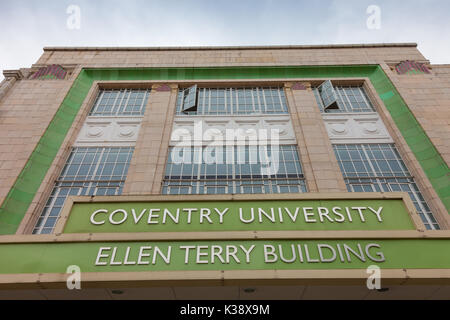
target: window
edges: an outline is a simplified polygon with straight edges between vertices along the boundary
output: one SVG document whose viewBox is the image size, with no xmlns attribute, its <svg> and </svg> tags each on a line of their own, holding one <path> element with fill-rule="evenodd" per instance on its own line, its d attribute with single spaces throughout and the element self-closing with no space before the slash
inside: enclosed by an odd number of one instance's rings
<svg viewBox="0 0 450 320">
<path fill-rule="evenodd" d="M 393 144 L 335 144 L 333 147 L 347 186 L 348 191 L 353 192 L 393 192 L 400 191 L 407 192 L 410 196 L 419 214 L 427 229 L 439 229 L 438 223 L 434 218 L 431 211 L 418 188 L 413 178 L 406 167 L 397 150 Z"/>
<path fill-rule="evenodd" d="M 337 102 L 337 96 L 331 81 L 327 80 L 322 85 L 318 87 L 318 91 L 322 100 L 323 104 L 323 107 L 325 112 L 332 109 L 339 109 Z"/>
<path fill-rule="evenodd" d="M 133 153 L 136 134 L 130 139 L 122 139 L 119 134 L 103 135 L 100 139 L 96 136 L 88 137 L 80 133 L 60 174 L 54 185 L 51 193 L 33 231 L 36 234 L 47 234 L 52 233 L 65 201 L 68 196 L 112 196 L 121 194 Z M 125 119 L 129 124 L 131 120 L 134 125 L 139 126 L 144 114 L 150 91 L 146 89 L 101 89 L 89 114 L 90 117 L 109 117 L 113 119 L 97 119 L 88 118 L 85 122 L 81 132 L 91 129 L 115 133 L 121 126 L 116 124 Z M 140 117 L 134 120 L 129 117 Z"/>
<path fill-rule="evenodd" d="M 33 231 L 36 234 L 47 234 L 52 232 L 65 201 L 68 196 L 117 195 L 121 194 L 123 186 L 134 149 L 133 147 L 81 147 L 77 148 L 73 148 L 69 157 L 55 185 L 42 213 Z"/>
<path fill-rule="evenodd" d="M 143 116 L 144 114 L 150 90 L 128 89 L 121 89 L 119 90 L 101 90 L 92 109 L 89 114 L 89 116 Z"/>
<path fill-rule="evenodd" d="M 184 113 L 197 111 L 197 85 L 195 85 L 183 91 L 183 105 L 182 110 Z"/>
<path fill-rule="evenodd" d="M 326 81 L 319 87 L 313 89 L 317 102 L 322 113 L 340 113 L 347 112 L 345 113 L 364 112 L 375 112 L 375 111 L 363 87 L 359 86 L 335 86 L 333 87 L 330 81 Z"/>
<path fill-rule="evenodd" d="M 219 147 L 212 150 L 205 147 L 171 147 L 168 158 L 163 186 L 163 194 L 208 194 L 265 193 L 306 192 L 306 185 L 296 146 L 290 145 L 283 145 L 275 147 L 267 146 L 235 146 L 223 148 Z M 214 157 L 214 161 L 207 161 L 209 155 Z"/>
<path fill-rule="evenodd" d="M 251 115 L 274 114 L 287 114 L 288 110 L 285 96 L 283 88 L 274 87 L 234 88 L 197 88 L 197 85 L 187 89 L 180 89 L 177 102 L 177 115 Z"/>
</svg>

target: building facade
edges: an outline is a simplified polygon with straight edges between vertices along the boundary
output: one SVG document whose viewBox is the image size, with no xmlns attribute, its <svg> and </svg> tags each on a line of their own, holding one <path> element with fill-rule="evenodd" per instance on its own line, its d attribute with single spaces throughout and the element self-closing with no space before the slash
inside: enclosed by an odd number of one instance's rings
<svg viewBox="0 0 450 320">
<path fill-rule="evenodd" d="M 450 295 L 450 172 L 450 65 L 432 65 L 417 49 L 416 44 L 376 44 L 366 45 L 148 48 L 44 48 L 44 53 L 32 67 L 5 71 L 0 91 L 0 298 L 189 299 L 317 299 L 338 298 L 361 299 L 448 299 Z M 80 280 L 82 290 L 68 289 Z"/>
</svg>

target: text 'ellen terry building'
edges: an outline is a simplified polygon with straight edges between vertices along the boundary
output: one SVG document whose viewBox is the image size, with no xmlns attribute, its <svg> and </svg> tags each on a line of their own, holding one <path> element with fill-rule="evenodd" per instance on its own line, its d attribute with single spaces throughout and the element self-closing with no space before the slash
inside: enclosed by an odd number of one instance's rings
<svg viewBox="0 0 450 320">
<path fill-rule="evenodd" d="M 238 47 L 108 48 L 44 48 L 44 53 L 32 67 L 4 71 L 5 78 L 0 87 L 0 298 L 64 298 L 235 299 L 406 298 L 437 299 L 450 297 L 450 184 L 448 165 L 450 161 L 450 65 L 431 65 L 413 43 L 360 45 Z M 370 290 L 367 279 L 379 275 L 382 290 Z M 81 290 L 68 290 L 80 280 Z"/>
</svg>

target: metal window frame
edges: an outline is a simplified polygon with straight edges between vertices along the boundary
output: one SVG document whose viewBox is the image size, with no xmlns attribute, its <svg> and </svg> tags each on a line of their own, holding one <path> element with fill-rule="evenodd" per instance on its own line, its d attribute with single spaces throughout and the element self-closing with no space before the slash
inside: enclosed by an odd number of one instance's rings
<svg viewBox="0 0 450 320">
<path fill-rule="evenodd" d="M 45 225 L 50 216 L 52 210 L 58 197 L 57 195 L 64 189 L 80 188 L 76 195 L 81 195 L 82 192 L 84 195 L 95 195 L 99 185 L 104 184 L 116 184 L 114 185 L 99 186 L 103 188 L 116 188 L 119 195 L 127 176 L 129 166 L 134 151 L 134 147 L 118 147 L 94 146 L 92 147 L 72 147 L 71 151 L 68 156 L 58 178 L 55 182 L 45 205 L 41 212 L 39 217 L 33 229 L 33 234 L 41 234 L 44 229 L 49 229 L 50 233 L 54 230 L 55 224 L 51 227 L 46 227 Z M 109 179 L 95 179 L 95 176 L 102 177 L 103 167 L 102 172 L 97 172 L 101 163 L 105 164 L 108 152 L 113 149 L 122 150 L 128 154 L 125 165 L 128 163 L 128 168 L 124 169 L 121 175 L 122 179 L 111 179 L 113 176 Z M 76 179 L 77 175 L 90 149 L 95 149 L 100 150 L 100 154 L 96 160 L 89 163 L 90 166 L 96 166 L 91 176 L 90 174 L 91 179 Z M 64 169 L 71 164 L 73 158 L 78 150 L 81 150 L 84 154 L 77 172 L 72 179 L 65 179 L 64 173 Z M 116 160 L 114 163 L 113 172 L 116 165 L 122 163 Z M 50 204 L 47 202 L 53 197 Z M 80 186 L 76 186 L 72 184 L 80 184 Z M 64 204 L 63 202 L 60 209 L 61 210 Z M 86 193 L 82 191 L 86 188 Z"/>
<path fill-rule="evenodd" d="M 321 95 L 319 89 L 319 87 L 313 88 L 313 91 L 321 113 L 372 113 L 376 111 L 373 105 L 367 95 L 363 86 L 361 85 L 357 86 L 353 85 L 349 86 L 339 86 L 334 86 L 336 97 L 337 104 L 339 108 L 333 109 L 326 109 Z M 348 89 L 358 89 L 359 95 L 364 101 L 364 106 L 362 106 L 362 102 L 355 103 L 351 102 L 348 93 Z"/>
<path fill-rule="evenodd" d="M 323 103 L 324 111 L 335 109 L 340 109 L 338 104 L 337 101 L 337 97 L 335 89 L 331 81 L 330 80 L 326 80 L 318 87 L 319 93 Z"/>
<path fill-rule="evenodd" d="M 229 116 L 232 115 L 253 115 L 278 114 L 289 114 L 286 96 L 282 95 L 283 87 L 257 87 L 200 87 L 197 91 L 197 103 L 196 110 L 192 109 L 187 110 L 184 106 L 186 91 L 190 90 L 192 87 L 185 89 L 180 89 L 177 100 L 176 115 L 216 115 L 218 116 L 223 115 Z M 222 97 L 212 97 L 215 91 L 221 92 L 222 89 L 224 93 L 224 102 L 222 110 L 212 110 L 211 106 L 217 104 L 217 100 L 213 102 L 213 99 L 218 99 Z M 242 106 L 248 106 L 245 102 L 247 95 L 251 98 L 251 108 L 242 109 Z M 238 98 L 243 89 L 244 94 L 244 98 Z M 272 93 L 274 89 L 278 90 L 276 94 Z M 271 102 L 267 101 L 270 95 Z M 273 105 L 272 109 L 267 107 Z"/>
<path fill-rule="evenodd" d="M 197 109 L 198 91 L 198 87 L 197 85 L 193 85 L 183 91 L 182 108 L 182 112 L 186 113 L 189 112 L 196 111 Z"/>
<path fill-rule="evenodd" d="M 94 104 L 90 110 L 88 116 L 91 117 L 125 117 L 130 116 L 135 117 L 139 117 L 144 115 L 147 103 L 150 95 L 151 89 L 130 89 L 126 88 L 124 89 L 100 89 Z M 143 92 L 144 94 L 138 111 L 127 111 L 127 107 L 129 106 L 132 92 Z M 117 92 L 117 96 L 115 97 L 111 107 L 107 113 L 104 108 L 110 105 L 106 104 L 103 108 L 99 108 L 104 100 L 105 93 L 109 93 L 110 92 Z M 132 103 L 135 103 L 137 99 L 133 99 Z M 111 100 L 108 96 L 107 101 Z"/>
<path fill-rule="evenodd" d="M 211 165 L 204 162 L 200 164 L 190 163 L 190 166 L 196 165 L 196 167 L 192 167 L 188 175 L 183 172 L 184 163 L 176 164 L 180 166 L 180 170 L 176 175 L 172 175 L 173 170 L 172 163 L 169 156 L 166 165 L 165 175 L 162 184 L 163 193 L 171 194 L 170 189 L 172 183 L 189 183 L 192 187 L 191 194 L 205 194 L 205 189 L 199 190 L 207 187 L 208 182 L 213 182 L 220 183 L 220 186 L 227 186 L 227 193 L 242 193 L 241 184 L 243 182 L 253 181 L 262 187 L 262 193 L 265 193 L 265 182 L 271 182 L 270 188 L 277 185 L 279 181 L 300 181 L 297 185 L 300 192 L 307 192 L 305 179 L 299 153 L 296 145 L 283 145 L 279 155 L 278 161 L 281 163 L 294 163 L 295 173 L 285 173 L 282 177 L 278 176 L 272 176 L 254 175 L 250 168 L 249 174 L 242 174 L 241 165 L 251 165 L 248 160 L 243 163 L 239 163 L 237 153 L 239 153 L 238 146 L 233 146 L 234 153 L 233 162 L 230 169 L 228 167 L 229 163 L 215 163 L 216 166 L 221 165 L 227 165 L 227 170 L 225 175 L 218 174 L 217 166 L 214 175 L 210 175 L 206 174 L 207 165 Z M 284 152 L 293 152 L 296 151 L 297 157 L 293 156 L 293 160 L 285 160 Z M 239 146 L 244 148 L 244 155 L 246 151 L 247 153 L 250 146 Z M 195 152 L 195 148 L 191 147 L 191 155 Z M 168 152 L 170 154 L 175 147 L 171 147 Z M 205 147 L 202 147 L 201 151 L 202 153 Z M 226 157 L 226 151 L 224 151 L 224 157 Z M 260 166 L 262 161 L 258 161 Z M 296 175 L 295 177 L 288 175 Z M 238 187 L 240 191 L 237 192 Z"/>
<path fill-rule="evenodd" d="M 419 193 L 423 199 L 423 196 L 418 186 L 403 160 L 395 145 L 391 143 L 387 143 L 371 144 L 363 143 L 361 144 L 334 144 L 333 148 L 343 176 L 349 191 L 354 191 L 352 184 L 365 184 L 369 183 L 373 184 L 377 184 L 379 189 L 383 192 L 389 192 L 393 191 L 390 184 L 395 183 L 408 185 L 412 195 L 414 197 L 413 202 L 417 203 L 420 209 L 418 213 L 422 218 L 424 224 L 432 230 L 439 229 L 439 225 L 433 215 L 426 201 L 420 200 Z M 369 171 L 367 176 L 360 175 L 355 171 L 356 176 L 348 176 L 342 163 L 344 161 L 354 161 L 353 159 L 347 160 L 342 160 L 338 150 L 344 148 L 348 152 L 348 145 L 359 147 L 366 158 L 372 171 L 372 176 Z M 389 165 L 389 172 L 377 172 L 374 163 L 379 159 L 372 158 L 368 155 L 373 153 L 373 151 L 368 152 L 367 147 L 369 150 L 371 146 L 377 146 L 381 147 L 388 146 L 396 158 L 395 160 L 403 164 L 403 167 L 407 170 L 404 176 L 395 175 L 395 173 Z M 397 180 L 400 179 L 404 179 L 409 182 L 391 182 L 388 180 Z M 389 161 L 382 152 L 384 161 Z M 383 187 L 383 183 L 387 185 L 389 190 Z M 425 208 L 423 203 L 424 202 L 429 209 Z M 365 183 L 360 182 L 364 179 Z M 350 151 L 349 156 L 351 157 Z M 414 185 L 417 190 L 413 187 Z"/>
</svg>

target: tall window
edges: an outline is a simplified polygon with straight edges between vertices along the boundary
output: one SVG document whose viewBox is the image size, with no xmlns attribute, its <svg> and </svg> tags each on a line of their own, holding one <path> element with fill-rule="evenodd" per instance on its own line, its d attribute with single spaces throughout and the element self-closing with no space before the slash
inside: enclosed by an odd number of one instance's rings
<svg viewBox="0 0 450 320">
<path fill-rule="evenodd" d="M 411 174 L 405 165 L 393 142 L 394 142 L 362 86 L 341 86 L 335 85 L 329 80 L 324 82 L 318 87 L 313 90 L 338 161 L 349 192 L 394 192 L 399 191 L 408 193 L 427 229 L 438 229 L 439 227 Z M 369 117 L 363 113 L 370 113 Z"/>
<path fill-rule="evenodd" d="M 332 82 L 328 81 L 321 86 L 313 89 L 317 102 L 322 113 L 345 113 L 368 112 L 375 112 L 375 111 L 363 87 L 361 86 L 335 86 L 330 87 L 331 83 Z M 333 100 L 334 98 L 337 104 L 333 105 Z M 324 85 L 328 83 L 328 87 Z"/>
<path fill-rule="evenodd" d="M 406 167 L 397 150 L 393 144 L 335 144 L 333 147 L 346 183 L 348 191 L 355 192 L 391 192 L 400 191 L 407 192 L 410 196 L 419 214 L 427 229 L 439 229 L 439 227 L 412 176 Z"/>
<path fill-rule="evenodd" d="M 179 90 L 175 123 L 185 124 L 176 126 L 177 131 L 183 129 L 188 135 L 194 131 L 194 140 L 189 136 L 190 143 L 185 147 L 179 147 L 178 141 L 172 137 L 163 184 L 163 194 L 198 194 L 295 193 L 307 191 L 291 121 L 289 116 L 284 87 L 256 87 L 222 88 L 200 87 L 194 86 Z M 197 123 L 204 121 L 201 127 L 210 132 L 214 131 L 213 135 L 221 141 L 222 146 L 209 146 L 209 142 L 195 137 L 195 129 L 191 123 Z M 228 141 L 228 132 L 239 133 L 254 142 L 242 145 L 234 140 Z M 272 140 L 271 130 L 278 130 L 281 136 L 276 135 L 276 140 Z M 215 128 L 214 119 L 221 121 Z M 196 116 L 218 116 L 201 118 Z"/>
<path fill-rule="evenodd" d="M 169 154 L 163 187 L 163 194 L 230 194 L 253 193 L 290 193 L 307 192 L 304 177 L 296 146 L 290 145 L 282 145 L 275 147 L 269 146 L 265 147 L 259 146 L 234 146 L 226 148 L 208 149 L 207 147 L 171 148 Z M 208 154 L 213 157 L 215 161 L 208 161 Z"/>
<path fill-rule="evenodd" d="M 177 108 L 177 115 L 250 115 L 273 114 L 286 114 L 288 111 L 286 100 L 283 88 L 273 87 L 235 88 L 197 88 L 197 85 L 190 88 L 180 90 L 178 95 Z"/>
<path fill-rule="evenodd" d="M 133 147 L 121 147 L 117 148 L 109 147 L 89 147 L 87 148 L 73 148 L 60 176 L 57 181 L 34 230 L 33 233 L 46 234 L 52 232 L 67 196 L 117 195 L 121 195 L 123 186 L 134 149 Z"/>
<path fill-rule="evenodd" d="M 121 139 L 115 140 L 114 136 L 121 135 L 101 136 L 94 135 L 91 142 L 85 137 L 78 137 L 65 164 L 62 171 L 55 183 L 52 191 L 33 231 L 36 235 L 52 233 L 65 201 L 68 196 L 87 196 L 120 195 L 125 181 L 136 141 L 132 139 L 125 142 Z M 98 133 L 109 125 L 114 130 L 120 130 L 120 126 L 113 127 L 114 123 L 133 120 L 139 125 L 140 119 L 144 114 L 150 90 L 120 89 L 122 90 L 100 90 L 100 91 L 81 132 L 92 130 L 93 123 L 88 121 L 94 117 L 108 117 L 111 121 L 98 123 Z"/>
</svg>

